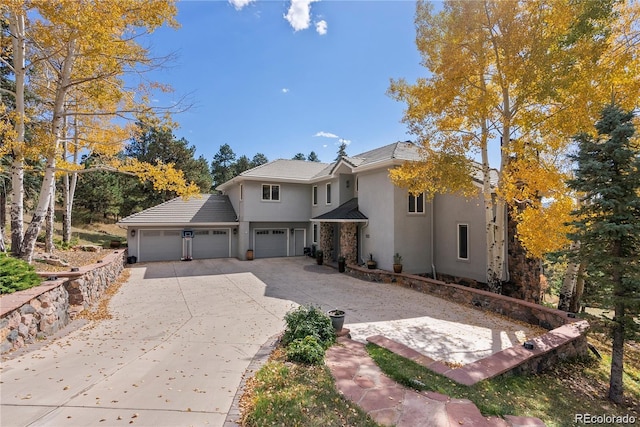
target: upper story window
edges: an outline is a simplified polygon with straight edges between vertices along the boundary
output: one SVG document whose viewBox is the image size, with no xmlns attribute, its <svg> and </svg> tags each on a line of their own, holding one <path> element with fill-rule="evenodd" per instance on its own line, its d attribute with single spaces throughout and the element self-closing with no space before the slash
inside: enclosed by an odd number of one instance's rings
<svg viewBox="0 0 640 427">
<path fill-rule="evenodd" d="M 465 260 L 469 260 L 469 247 L 468 224 L 458 224 L 458 228 L 457 232 L 458 236 L 458 259 Z"/>
<path fill-rule="evenodd" d="M 318 203 L 318 188 L 317 186 L 313 186 L 312 189 L 312 203 L 315 207 Z"/>
<path fill-rule="evenodd" d="M 420 193 L 420 194 L 416 196 L 409 194 L 408 199 L 408 213 L 424 213 L 424 193 Z"/>
<path fill-rule="evenodd" d="M 280 201 L 280 185 L 262 184 L 262 201 Z"/>
<path fill-rule="evenodd" d="M 331 204 L 331 183 L 327 183 L 326 186 L 326 204 Z"/>
<path fill-rule="evenodd" d="M 239 187 L 239 200 L 242 201 L 243 199 L 243 184 L 240 184 Z"/>
</svg>

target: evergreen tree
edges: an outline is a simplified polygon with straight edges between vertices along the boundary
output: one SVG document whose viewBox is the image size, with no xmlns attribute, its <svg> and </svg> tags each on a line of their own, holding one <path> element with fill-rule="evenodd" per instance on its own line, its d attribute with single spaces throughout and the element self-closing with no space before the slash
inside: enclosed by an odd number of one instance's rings
<svg viewBox="0 0 640 427">
<path fill-rule="evenodd" d="M 215 189 L 219 185 L 229 180 L 234 177 L 234 170 L 233 166 L 236 159 L 236 155 L 228 144 L 222 144 L 220 147 L 218 152 L 214 155 L 211 165 L 211 173 L 213 177 L 213 188 Z"/>
<path fill-rule="evenodd" d="M 95 171 L 87 173 L 79 174 L 78 184 L 76 190 L 76 206 L 86 209 L 89 213 L 89 222 L 91 223 L 99 215 L 106 219 L 110 214 L 117 219 L 121 211 L 124 200 L 121 183 L 117 173 L 102 171 Z M 93 158 L 89 158 L 84 161 L 85 168 L 90 168 L 93 162 Z"/>
<path fill-rule="evenodd" d="M 268 162 L 268 161 L 267 157 L 263 154 L 262 153 L 258 153 L 253 156 L 251 163 L 251 168 L 259 166 Z"/>
<path fill-rule="evenodd" d="M 176 139 L 171 129 L 163 127 L 150 126 L 137 122 L 139 130 L 136 137 L 132 139 L 125 149 L 124 155 L 145 162 L 153 164 L 160 162 L 167 164 L 173 164 L 175 169 L 183 171 L 186 181 L 195 183 L 201 192 L 205 193 L 210 191 L 212 179 L 209 169 L 208 161 L 202 156 L 195 158 L 196 146 L 189 146 L 186 138 Z M 153 183 L 148 181 L 144 182 L 136 182 L 130 177 L 126 177 L 122 183 L 127 199 L 131 195 L 133 199 L 131 205 L 122 209 L 123 216 L 141 209 L 145 209 L 176 197 L 177 193 L 168 190 L 158 191 L 153 188 Z"/>
<path fill-rule="evenodd" d="M 347 144 L 344 142 L 342 142 L 338 148 L 337 155 L 335 161 L 336 161 L 340 160 L 341 157 L 346 157 L 347 155 L 346 150 Z"/>
<path fill-rule="evenodd" d="M 233 176 L 236 176 L 247 170 L 252 168 L 253 167 L 251 161 L 246 155 L 241 155 L 237 160 L 233 166 Z"/>
<path fill-rule="evenodd" d="M 316 151 L 311 151 L 307 157 L 307 160 L 313 162 L 320 162 L 320 160 L 318 156 L 315 152 Z"/>
<path fill-rule="evenodd" d="M 574 179 L 568 182 L 570 188 L 583 195 L 581 207 L 573 212 L 575 232 L 570 237 L 575 242 L 581 242 L 577 257 L 586 262 L 590 294 L 596 297 L 601 305 L 614 308 L 614 316 L 611 322 L 612 350 L 609 397 L 615 403 L 623 403 L 623 353 L 625 339 L 637 338 L 640 326 L 635 320 L 640 314 L 640 148 L 632 139 L 635 131 L 632 121 L 634 113 L 625 111 L 611 104 L 603 110 L 601 118 L 595 125 L 599 135 L 594 139 L 590 134 L 580 134 L 574 138 L 579 147 L 578 154 L 573 157 L 577 164 Z"/>
<path fill-rule="evenodd" d="M 306 160 L 306 158 L 304 154 L 302 153 L 298 153 L 291 159 L 294 160 Z"/>
</svg>

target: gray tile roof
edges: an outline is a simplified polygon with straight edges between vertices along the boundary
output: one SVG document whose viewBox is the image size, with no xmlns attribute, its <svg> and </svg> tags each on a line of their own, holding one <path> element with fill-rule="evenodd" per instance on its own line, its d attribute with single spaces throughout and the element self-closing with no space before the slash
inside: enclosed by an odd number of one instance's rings
<svg viewBox="0 0 640 427">
<path fill-rule="evenodd" d="M 358 198 L 353 198 L 331 211 L 321 215 L 312 219 L 317 220 L 345 220 L 360 221 L 369 219 L 365 215 L 360 212 L 358 208 Z"/>
<path fill-rule="evenodd" d="M 292 179 L 307 180 L 312 178 L 327 168 L 331 166 L 330 164 L 318 162 L 314 162 L 299 160 L 278 159 L 243 172 L 240 176 L 246 177 L 267 178 Z"/>
<path fill-rule="evenodd" d="M 401 142 L 399 141 L 382 147 L 352 156 L 351 161 L 357 166 L 361 166 L 382 161 L 395 159 L 402 160 L 411 160 L 415 161 L 420 159 L 419 147 L 410 141 Z"/>
<path fill-rule="evenodd" d="M 117 223 L 125 226 L 138 225 L 173 224 L 179 225 L 184 224 L 192 224 L 197 223 L 201 224 L 212 223 L 233 223 L 237 222 L 237 216 L 227 195 L 203 194 L 199 197 L 195 197 L 185 200 L 180 197 L 170 200 L 161 204 L 124 218 Z"/>
</svg>

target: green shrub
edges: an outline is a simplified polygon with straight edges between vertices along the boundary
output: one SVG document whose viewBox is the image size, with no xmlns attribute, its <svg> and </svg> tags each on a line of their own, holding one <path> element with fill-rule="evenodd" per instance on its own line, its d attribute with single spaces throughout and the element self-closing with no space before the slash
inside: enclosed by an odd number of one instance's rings
<svg viewBox="0 0 640 427">
<path fill-rule="evenodd" d="M 287 359 L 290 361 L 313 365 L 318 365 L 322 363 L 324 359 L 325 348 L 319 343 L 316 337 L 310 335 L 303 338 L 298 338 L 293 341 L 287 346 L 286 353 Z"/>
<path fill-rule="evenodd" d="M 330 317 L 319 309 L 309 305 L 305 305 L 288 312 L 285 316 L 285 320 L 287 325 L 282 340 L 283 345 L 287 345 L 298 339 L 303 339 L 308 336 L 315 337 L 318 343 L 325 349 L 331 346 L 336 341 L 336 335 Z"/>
<path fill-rule="evenodd" d="M 0 254 L 0 294 L 7 294 L 37 286 L 41 283 L 41 278 L 36 274 L 33 266 L 22 260 L 8 256 L 7 254 Z"/>
</svg>

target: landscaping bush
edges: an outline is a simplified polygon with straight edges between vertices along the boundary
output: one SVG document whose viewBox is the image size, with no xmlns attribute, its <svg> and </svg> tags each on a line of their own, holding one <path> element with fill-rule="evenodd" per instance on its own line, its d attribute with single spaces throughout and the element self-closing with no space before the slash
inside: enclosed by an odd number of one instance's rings
<svg viewBox="0 0 640 427">
<path fill-rule="evenodd" d="M 303 339 L 308 336 L 314 337 L 319 344 L 325 349 L 331 346 L 336 341 L 336 335 L 330 317 L 319 309 L 309 305 L 305 305 L 297 308 L 289 312 L 285 315 L 286 329 L 282 339 L 282 344 L 286 346 L 298 339 Z"/>
<path fill-rule="evenodd" d="M 322 346 L 314 336 L 309 335 L 304 338 L 297 338 L 288 345 L 286 349 L 286 356 L 289 361 L 297 362 L 312 365 L 318 365 L 322 363 L 324 359 L 325 348 Z"/>
<path fill-rule="evenodd" d="M 6 254 L 0 254 L 0 294 L 7 294 L 37 286 L 41 283 L 41 278 L 36 274 L 33 266 L 22 260 L 10 257 Z"/>
</svg>

